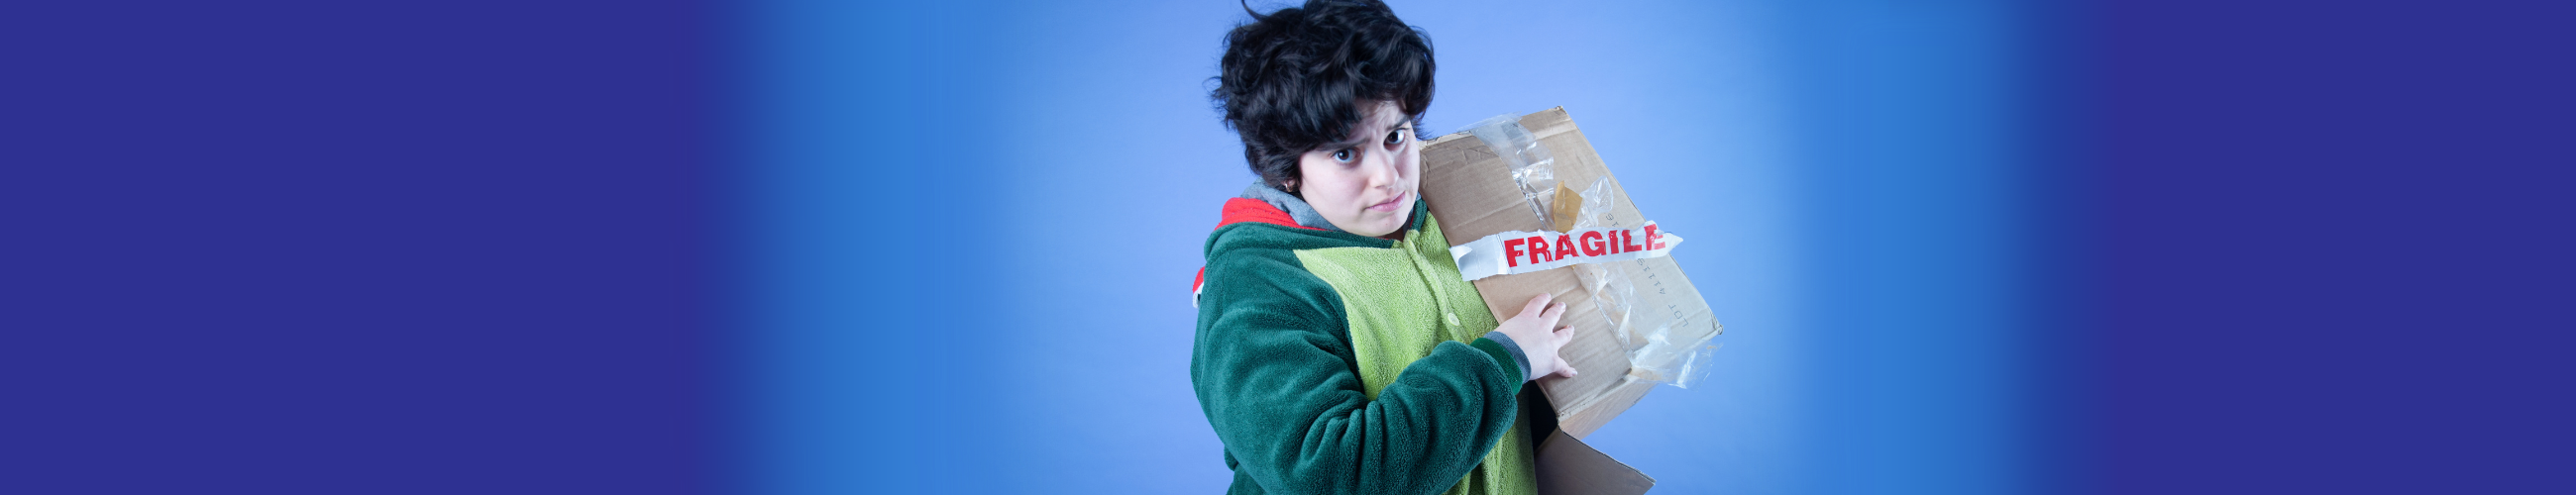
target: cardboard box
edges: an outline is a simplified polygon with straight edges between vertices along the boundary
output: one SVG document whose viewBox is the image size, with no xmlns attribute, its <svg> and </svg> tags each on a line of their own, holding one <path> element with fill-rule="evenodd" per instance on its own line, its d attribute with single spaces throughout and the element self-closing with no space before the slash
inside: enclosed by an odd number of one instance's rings
<svg viewBox="0 0 2576 495">
<path fill-rule="evenodd" d="M 1517 312 L 1531 297 L 1544 292 L 1569 305 L 1562 323 L 1573 328 L 1575 339 L 1562 349 L 1563 356 L 1582 374 L 1574 378 L 1550 377 L 1534 382 L 1546 399 L 1532 405 L 1535 438 L 1542 438 L 1537 452 L 1541 494 L 1643 493 L 1653 480 L 1578 441 L 1641 399 L 1656 383 L 1630 375 L 1628 349 L 1613 335 L 1572 267 L 1538 272 L 1487 277 L 1474 282 L 1487 306 L 1502 320 Z M 1546 230 L 1512 179 L 1508 164 L 1474 136 L 1460 131 L 1424 143 L 1421 193 L 1450 243 L 1462 244 L 1503 232 Z M 1554 173 L 1559 183 L 1579 188 L 1603 177 L 1612 177 L 1612 209 L 1602 223 L 1629 228 L 1652 218 L 1642 216 L 1562 107 L 1522 116 L 1520 123 L 1555 156 Z M 1721 333 L 1724 329 L 1670 256 L 1618 262 L 1636 286 L 1635 311 L 1666 311 L 1677 320 L 1676 333 L 1706 332 L 1675 337 L 1690 338 Z"/>
</svg>

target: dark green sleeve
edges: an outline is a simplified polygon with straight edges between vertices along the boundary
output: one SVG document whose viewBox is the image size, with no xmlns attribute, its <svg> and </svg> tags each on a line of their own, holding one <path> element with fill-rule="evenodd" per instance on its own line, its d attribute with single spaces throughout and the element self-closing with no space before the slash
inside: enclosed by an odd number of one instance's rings
<svg viewBox="0 0 2576 495">
<path fill-rule="evenodd" d="M 1520 366 L 1489 342 L 1486 350 L 1460 342 L 1441 342 L 1430 355 L 1408 365 L 1374 400 L 1367 399 L 1348 344 L 1340 297 L 1297 265 L 1292 256 L 1233 256 L 1212 262 L 1204 285 L 1192 366 L 1193 383 L 1204 410 L 1238 469 L 1268 492 L 1310 494 L 1430 494 L 1449 489 L 1477 466 L 1512 424 L 1517 406 L 1514 395 L 1523 383 Z"/>
</svg>

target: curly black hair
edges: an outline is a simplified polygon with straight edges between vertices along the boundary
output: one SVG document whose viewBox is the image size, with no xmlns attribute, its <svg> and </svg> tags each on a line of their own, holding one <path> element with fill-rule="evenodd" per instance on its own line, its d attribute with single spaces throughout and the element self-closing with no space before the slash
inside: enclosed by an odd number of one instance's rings
<svg viewBox="0 0 2576 495">
<path fill-rule="evenodd" d="M 1310 0 L 1301 8 L 1286 8 L 1264 15 L 1245 7 L 1253 20 L 1234 27 L 1225 38 L 1218 86 L 1210 95 L 1224 116 L 1224 123 L 1241 136 L 1250 168 L 1268 185 L 1287 190 L 1289 181 L 1299 178 L 1298 156 L 1325 144 L 1341 141 L 1364 116 L 1363 105 L 1389 100 L 1418 125 L 1432 99 L 1435 63 L 1428 35 L 1402 22 L 1384 2 L 1375 0 Z"/>
</svg>

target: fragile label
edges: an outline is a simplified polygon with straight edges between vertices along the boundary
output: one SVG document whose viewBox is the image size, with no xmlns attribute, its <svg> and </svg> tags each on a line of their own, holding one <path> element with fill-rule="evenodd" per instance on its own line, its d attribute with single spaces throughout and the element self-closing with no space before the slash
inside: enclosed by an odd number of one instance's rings
<svg viewBox="0 0 2576 495">
<path fill-rule="evenodd" d="M 1636 228 L 1601 227 L 1562 233 L 1551 231 L 1530 232 L 1517 230 L 1496 234 L 1450 248 L 1450 252 L 1464 279 L 1470 281 L 1496 275 L 1529 273 L 1578 264 L 1612 262 L 1665 256 L 1684 240 L 1679 236 L 1660 231 L 1654 222 L 1649 221 Z"/>
</svg>

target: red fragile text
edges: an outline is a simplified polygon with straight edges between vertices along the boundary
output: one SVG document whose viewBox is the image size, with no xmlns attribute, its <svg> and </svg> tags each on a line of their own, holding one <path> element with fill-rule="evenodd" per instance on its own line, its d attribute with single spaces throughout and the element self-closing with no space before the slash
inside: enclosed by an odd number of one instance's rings
<svg viewBox="0 0 2576 495">
<path fill-rule="evenodd" d="M 1586 229 L 1571 233 L 1544 233 L 1528 237 L 1503 240 L 1501 244 L 1508 266 L 1517 267 L 1523 264 L 1541 264 L 1571 259 L 1581 262 L 1581 258 L 1600 257 L 1630 252 L 1660 250 L 1666 248 L 1655 224 L 1649 223 L 1641 228 L 1629 229 Z M 1553 241 L 1544 234 L 1554 234 Z"/>
</svg>

